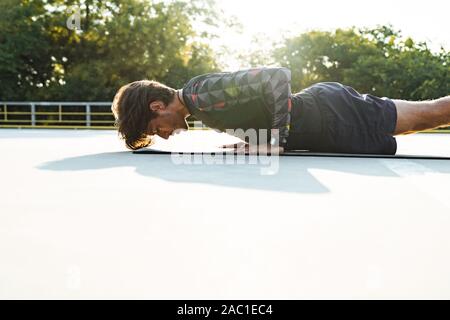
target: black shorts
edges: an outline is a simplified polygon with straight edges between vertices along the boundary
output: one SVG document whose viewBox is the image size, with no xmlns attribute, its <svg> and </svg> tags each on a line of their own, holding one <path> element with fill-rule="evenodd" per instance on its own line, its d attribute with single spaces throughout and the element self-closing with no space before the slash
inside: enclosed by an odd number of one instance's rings
<svg viewBox="0 0 450 320">
<path fill-rule="evenodd" d="M 397 112 L 394 102 L 387 98 L 381 98 L 368 94 L 360 94 L 352 88 L 335 82 L 326 82 L 313 85 L 292 96 L 291 123 L 286 150 L 308 150 L 318 152 L 378 154 L 395 154 L 397 150 L 397 143 L 393 136 L 397 119 Z"/>
</svg>

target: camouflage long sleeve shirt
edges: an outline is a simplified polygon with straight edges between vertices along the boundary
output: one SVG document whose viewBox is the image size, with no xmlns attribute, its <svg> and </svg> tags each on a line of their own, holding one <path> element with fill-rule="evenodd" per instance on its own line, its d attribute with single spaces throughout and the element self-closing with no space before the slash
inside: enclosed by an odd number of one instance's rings
<svg viewBox="0 0 450 320">
<path fill-rule="evenodd" d="M 210 73 L 197 76 L 189 80 L 178 92 L 191 114 L 204 123 L 208 127 L 222 131 L 229 129 L 241 129 L 245 131 L 249 129 L 268 129 L 267 142 L 275 135 L 273 129 L 278 129 L 279 137 L 278 144 L 285 147 L 289 133 L 291 102 L 291 73 L 289 69 L 282 67 L 261 67 L 230 72 Z"/>
</svg>

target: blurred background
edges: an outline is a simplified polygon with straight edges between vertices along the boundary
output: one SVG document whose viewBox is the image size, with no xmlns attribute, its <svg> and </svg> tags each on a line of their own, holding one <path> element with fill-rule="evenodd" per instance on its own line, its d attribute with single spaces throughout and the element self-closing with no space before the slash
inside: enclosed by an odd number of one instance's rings
<svg viewBox="0 0 450 320">
<path fill-rule="evenodd" d="M 292 70 L 292 89 L 294 93 L 316 82 L 337 81 L 352 86 L 360 92 L 400 99 L 423 100 L 449 95 L 450 89 L 450 35 L 449 3 L 439 0 L 396 2 L 383 0 L 373 1 L 300 1 L 174 0 L 161 1 L 143 0 L 71 0 L 67 1 L 35 0 L 0 0 L 0 127 L 71 127 L 112 128 L 113 122 L 110 105 L 115 93 L 119 87 L 129 82 L 142 79 L 153 79 L 179 89 L 191 78 L 199 74 L 260 66 L 285 66 Z"/>
</svg>

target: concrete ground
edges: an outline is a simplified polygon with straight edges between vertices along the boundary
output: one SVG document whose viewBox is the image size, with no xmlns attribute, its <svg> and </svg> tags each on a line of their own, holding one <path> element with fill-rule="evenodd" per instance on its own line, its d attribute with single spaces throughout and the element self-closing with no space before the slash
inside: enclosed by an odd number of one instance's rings
<svg viewBox="0 0 450 320">
<path fill-rule="evenodd" d="M 126 150 L 114 131 L 38 130 L 2 129 L 0 133 L 1 166 L 0 171 L 0 298 L 39 298 L 85 299 L 96 298 L 194 299 L 338 299 L 450 298 L 450 160 L 428 160 L 294 157 L 280 157 L 276 166 L 263 174 L 266 164 L 244 163 L 236 164 L 178 163 L 169 155 L 136 155 Z M 450 134 L 417 134 L 398 138 L 398 154 L 450 155 Z M 158 142 L 161 148 L 179 145 L 195 148 L 213 148 L 218 144 L 235 142 L 235 138 L 212 131 L 190 131 Z"/>
</svg>

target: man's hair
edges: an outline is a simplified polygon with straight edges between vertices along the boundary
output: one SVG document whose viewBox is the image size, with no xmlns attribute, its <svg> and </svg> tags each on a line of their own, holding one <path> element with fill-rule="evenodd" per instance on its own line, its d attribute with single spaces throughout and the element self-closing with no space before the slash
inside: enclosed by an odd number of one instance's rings
<svg viewBox="0 0 450 320">
<path fill-rule="evenodd" d="M 111 109 L 116 119 L 115 124 L 121 137 L 125 140 L 125 143 L 128 148 L 134 150 L 145 147 L 154 143 L 151 138 L 147 133 L 147 128 L 150 120 L 157 116 L 149 108 L 150 103 L 157 100 L 161 101 L 166 105 L 172 102 L 176 94 L 176 90 L 156 81 L 150 80 L 143 80 L 130 83 L 121 87 L 115 95 Z"/>
</svg>

